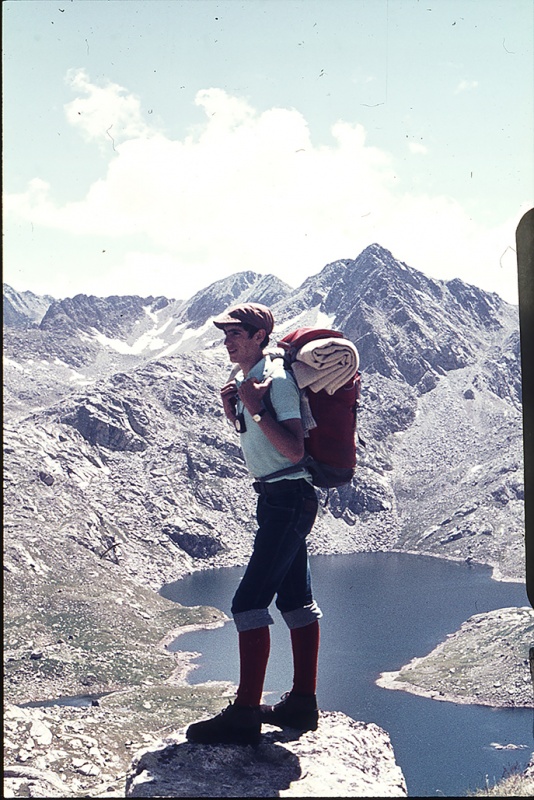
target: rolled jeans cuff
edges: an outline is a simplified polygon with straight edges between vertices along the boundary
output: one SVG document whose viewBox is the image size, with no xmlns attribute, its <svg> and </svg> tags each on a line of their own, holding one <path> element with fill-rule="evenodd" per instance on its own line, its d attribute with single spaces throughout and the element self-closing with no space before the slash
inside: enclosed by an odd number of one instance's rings
<svg viewBox="0 0 534 800">
<path fill-rule="evenodd" d="M 261 628 L 275 623 L 267 608 L 261 608 L 259 609 L 253 609 L 241 612 L 237 612 L 233 614 L 234 621 L 238 632 L 241 632 L 258 628 Z"/>
<path fill-rule="evenodd" d="M 282 615 L 289 629 L 294 629 L 307 626 L 324 616 L 314 600 L 312 603 L 303 607 L 287 612 L 282 612 Z"/>
</svg>

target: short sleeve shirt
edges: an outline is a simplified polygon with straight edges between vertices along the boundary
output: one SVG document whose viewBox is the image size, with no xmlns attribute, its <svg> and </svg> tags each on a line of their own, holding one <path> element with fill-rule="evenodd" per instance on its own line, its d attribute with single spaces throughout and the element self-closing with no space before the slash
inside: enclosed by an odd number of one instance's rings
<svg viewBox="0 0 534 800">
<path fill-rule="evenodd" d="M 272 360 L 269 356 L 264 356 L 250 371 L 247 377 L 262 381 L 269 376 L 273 378 L 269 389 L 271 402 L 279 422 L 301 418 L 299 390 L 291 373 L 286 371 L 280 358 Z M 237 411 L 244 414 L 245 426 L 246 430 L 240 434 L 240 442 L 247 467 L 254 477 L 261 478 L 277 471 L 295 465 L 279 452 L 263 433 L 260 424 L 255 422 L 240 400 Z M 301 471 L 281 477 L 287 479 L 309 478 L 309 472 L 304 467 Z M 235 378 L 238 386 L 245 380 L 241 370 Z"/>
</svg>

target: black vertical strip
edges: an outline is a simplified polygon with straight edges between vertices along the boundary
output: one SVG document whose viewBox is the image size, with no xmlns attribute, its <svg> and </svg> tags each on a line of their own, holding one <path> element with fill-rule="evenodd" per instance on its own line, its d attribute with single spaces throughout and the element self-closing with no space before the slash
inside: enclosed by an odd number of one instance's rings
<svg viewBox="0 0 534 800">
<path fill-rule="evenodd" d="M 522 218 L 517 228 L 516 237 L 518 272 L 522 383 L 523 433 L 525 493 L 525 545 L 526 567 L 526 589 L 530 604 L 534 607 L 534 209 L 530 209 Z"/>
</svg>

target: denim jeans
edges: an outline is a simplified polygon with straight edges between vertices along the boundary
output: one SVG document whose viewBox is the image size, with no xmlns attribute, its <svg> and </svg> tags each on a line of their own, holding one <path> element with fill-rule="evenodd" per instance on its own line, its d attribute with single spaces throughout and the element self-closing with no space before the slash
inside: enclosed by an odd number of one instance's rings
<svg viewBox="0 0 534 800">
<path fill-rule="evenodd" d="M 318 505 L 315 489 L 304 479 L 288 479 L 259 485 L 258 490 L 257 516 L 258 528 L 251 557 L 243 577 L 234 596 L 231 609 L 238 632 L 274 624 L 268 608 L 276 594 L 276 605 L 289 628 L 302 627 L 311 623 L 323 615 L 313 599 L 310 570 L 305 538 L 313 527 Z"/>
</svg>

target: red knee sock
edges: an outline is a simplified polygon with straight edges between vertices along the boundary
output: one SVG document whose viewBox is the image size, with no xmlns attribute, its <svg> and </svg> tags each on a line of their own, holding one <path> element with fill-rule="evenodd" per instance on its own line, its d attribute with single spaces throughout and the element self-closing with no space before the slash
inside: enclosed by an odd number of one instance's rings
<svg viewBox="0 0 534 800">
<path fill-rule="evenodd" d="M 263 627 L 240 632 L 239 637 L 240 671 L 240 681 L 237 693 L 236 705 L 255 706 L 260 705 L 263 687 L 270 649 L 270 634 L 268 625 Z"/>
<path fill-rule="evenodd" d="M 318 656 L 320 635 L 319 624 L 317 620 L 312 623 L 303 627 L 291 629 L 291 638 L 293 654 L 294 670 L 293 687 L 292 691 L 297 694 L 312 695 L 316 693 Z"/>
</svg>

